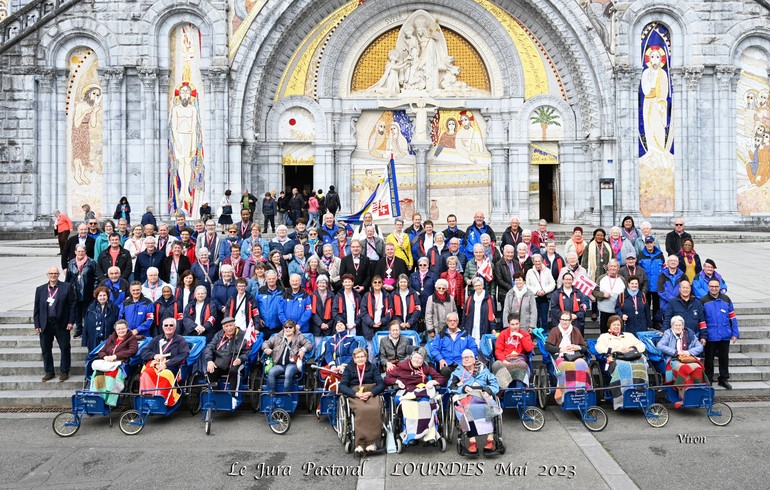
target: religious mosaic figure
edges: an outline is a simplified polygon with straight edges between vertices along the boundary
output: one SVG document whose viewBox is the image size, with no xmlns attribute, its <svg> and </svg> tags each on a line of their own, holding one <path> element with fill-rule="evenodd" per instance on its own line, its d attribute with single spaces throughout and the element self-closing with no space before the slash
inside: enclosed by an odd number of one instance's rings
<svg viewBox="0 0 770 490">
<path fill-rule="evenodd" d="M 438 157 L 444 148 L 455 148 L 455 144 L 457 124 L 456 119 L 449 117 L 446 122 L 446 130 L 442 133 L 437 142 L 434 156 Z"/>
<path fill-rule="evenodd" d="M 99 121 L 99 115 L 102 109 L 102 97 L 100 85 L 90 84 L 83 89 L 81 101 L 77 102 L 74 107 L 72 127 L 72 159 L 74 170 L 74 180 L 81 185 L 87 185 L 91 182 L 85 171 L 92 171 L 91 156 L 91 128 L 97 128 Z"/>
<path fill-rule="evenodd" d="M 471 154 L 484 151 L 484 147 L 480 132 L 474 125 L 474 117 L 472 111 L 460 111 L 460 127 L 455 138 L 455 147 L 458 154 L 473 163 L 478 163 L 478 159 Z"/>
<path fill-rule="evenodd" d="M 179 180 L 178 201 L 185 201 L 189 199 L 192 173 L 193 169 L 193 162 L 196 156 L 198 147 L 198 126 L 199 116 L 197 108 L 192 103 L 192 89 L 190 85 L 183 83 L 178 90 L 179 94 L 178 101 L 173 108 L 171 114 L 171 128 L 174 144 L 174 152 L 177 168 L 177 176 Z"/>
</svg>

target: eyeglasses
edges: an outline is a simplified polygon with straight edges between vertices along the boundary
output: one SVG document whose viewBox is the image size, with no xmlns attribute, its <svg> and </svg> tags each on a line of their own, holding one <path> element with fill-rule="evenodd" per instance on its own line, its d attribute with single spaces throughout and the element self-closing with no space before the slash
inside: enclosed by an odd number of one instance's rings
<svg viewBox="0 0 770 490">
<path fill-rule="evenodd" d="M 564 322 L 568 322 L 571 321 L 571 318 L 560 318 L 560 321 Z"/>
<path fill-rule="evenodd" d="M 448 288 L 441 286 L 434 288 L 437 290 L 445 290 Z"/>
<path fill-rule="evenodd" d="M 285 329 L 292 330 L 296 327 L 290 326 L 284 326 L 283 328 Z"/>
<path fill-rule="evenodd" d="M 52 275 L 57 276 L 61 274 L 59 272 L 55 272 L 53 273 L 49 272 L 48 275 Z"/>
<path fill-rule="evenodd" d="M 462 356 L 462 359 L 475 359 L 475 356 Z"/>
<path fill-rule="evenodd" d="M 675 226 L 684 226 L 684 224 L 682 223 L 675 223 Z"/>
<path fill-rule="evenodd" d="M 420 266 L 418 267 L 428 267 L 428 264 L 422 263 L 418 265 Z"/>
<path fill-rule="evenodd" d="M 382 281 L 372 281 L 372 284 L 381 284 L 384 282 Z"/>
<path fill-rule="evenodd" d="M 163 327 L 175 327 L 175 324 L 173 323 L 165 323 L 164 322 Z"/>
<path fill-rule="evenodd" d="M 449 319 L 445 320 L 449 323 L 449 322 L 456 323 L 460 320 L 457 319 Z"/>
<path fill-rule="evenodd" d="M 237 233 L 237 230 L 229 230 L 230 235 L 231 234 L 233 234 Z"/>
<path fill-rule="evenodd" d="M 97 222 L 90 222 L 87 224 L 92 225 L 96 225 L 99 223 Z"/>
</svg>

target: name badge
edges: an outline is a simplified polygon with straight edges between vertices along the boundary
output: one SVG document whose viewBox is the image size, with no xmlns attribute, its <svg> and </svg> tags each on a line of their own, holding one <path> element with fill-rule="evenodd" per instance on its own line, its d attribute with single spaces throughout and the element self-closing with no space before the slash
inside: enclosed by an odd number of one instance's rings
<svg viewBox="0 0 770 490">
<path fill-rule="evenodd" d="M 53 305 L 55 301 L 56 300 L 52 297 L 50 297 L 47 299 L 47 303 L 50 305 Z"/>
</svg>

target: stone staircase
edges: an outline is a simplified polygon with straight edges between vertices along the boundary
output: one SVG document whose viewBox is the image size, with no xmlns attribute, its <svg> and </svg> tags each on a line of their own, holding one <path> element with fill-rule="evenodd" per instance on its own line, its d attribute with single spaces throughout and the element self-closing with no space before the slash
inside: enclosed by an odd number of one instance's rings
<svg viewBox="0 0 770 490">
<path fill-rule="evenodd" d="M 85 370 L 84 361 L 87 351 L 76 341 L 72 343 L 72 367 L 69 380 L 59 383 L 58 378 L 44 383 L 39 380 L 44 375 L 38 338 L 32 327 L 32 312 L 0 312 L 0 409 L 24 408 L 29 409 L 55 407 L 69 407 L 72 393 L 83 386 Z M 737 311 L 743 338 L 736 344 L 731 346 L 731 382 L 734 388 L 729 392 L 715 385 L 718 396 L 743 397 L 770 396 L 770 307 L 738 307 Z M 599 335 L 598 323 L 589 321 L 586 326 L 586 337 L 595 338 Z M 54 343 L 54 357 L 58 375 L 59 352 Z M 539 354 L 534 363 L 540 365 Z"/>
</svg>

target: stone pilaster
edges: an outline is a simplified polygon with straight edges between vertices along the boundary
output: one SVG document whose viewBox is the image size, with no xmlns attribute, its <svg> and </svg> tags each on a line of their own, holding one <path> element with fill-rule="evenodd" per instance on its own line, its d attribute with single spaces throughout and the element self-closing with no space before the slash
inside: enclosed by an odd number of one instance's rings
<svg viewBox="0 0 770 490">
<path fill-rule="evenodd" d="M 103 197 L 103 205 L 104 209 L 99 211 L 106 213 L 112 204 L 117 202 L 124 191 L 126 179 L 126 164 L 124 156 L 125 143 L 125 98 L 122 89 L 124 85 L 124 67 L 111 67 L 100 70 L 107 80 L 107 89 L 104 97 L 108 102 L 109 113 L 105 113 L 104 125 L 108 143 L 104 146 L 109 150 L 103 152 L 103 175 L 105 190 Z"/>
<path fill-rule="evenodd" d="M 147 203 L 153 203 L 162 190 L 162 179 L 158 178 L 159 170 L 161 166 L 157 158 L 156 148 L 160 145 L 156 128 L 157 99 L 156 84 L 158 76 L 156 69 L 139 66 L 137 71 L 142 87 L 141 111 L 143 116 L 141 126 L 141 135 L 144 146 L 143 150 L 144 160 L 141 170 L 142 180 L 145 184 L 153 183 L 143 187 L 143 200 Z M 156 203 L 155 212 L 161 212 Z"/>
<path fill-rule="evenodd" d="M 34 212 L 37 217 L 52 212 L 55 186 L 52 177 L 54 169 L 54 157 L 56 150 L 56 139 L 52 137 L 55 132 L 55 111 L 52 103 L 54 96 L 55 79 L 56 74 L 54 69 L 40 69 L 35 76 L 37 83 L 37 105 L 36 109 L 38 133 L 40 137 L 39 142 L 39 149 L 37 161 L 37 184 L 35 188 L 37 207 Z"/>
<path fill-rule="evenodd" d="M 416 162 L 416 180 L 415 203 L 415 211 L 419 212 L 424 217 L 428 216 L 429 206 L 429 198 L 427 172 L 427 157 L 431 144 L 420 143 L 412 145 L 415 152 Z"/>
</svg>

